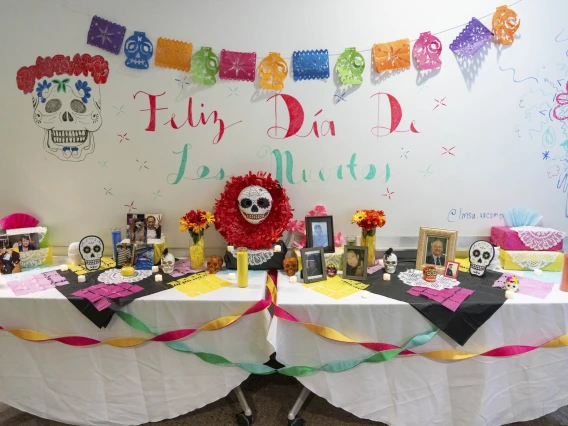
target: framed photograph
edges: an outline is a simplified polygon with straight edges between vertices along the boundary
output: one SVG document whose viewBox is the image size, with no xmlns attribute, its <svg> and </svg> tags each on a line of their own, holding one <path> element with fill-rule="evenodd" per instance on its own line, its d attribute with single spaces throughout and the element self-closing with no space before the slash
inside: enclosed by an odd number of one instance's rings
<svg viewBox="0 0 568 426">
<path fill-rule="evenodd" d="M 435 266 L 439 272 L 443 274 L 445 265 L 448 260 L 453 261 L 455 257 L 456 244 L 458 231 L 433 228 L 421 227 L 420 230 L 418 246 L 417 250 L 416 269 L 422 270 L 424 266 Z"/>
<path fill-rule="evenodd" d="M 301 250 L 302 271 L 304 283 L 309 283 L 327 280 L 326 273 L 324 250 L 322 247 L 318 248 L 305 248 Z"/>
<path fill-rule="evenodd" d="M 305 218 L 306 228 L 306 247 L 322 247 L 325 253 L 334 253 L 335 251 L 334 233 L 333 226 L 333 216 L 310 216 Z"/>
<path fill-rule="evenodd" d="M 23 234 L 9 235 L 9 243 L 12 249 L 17 249 L 21 253 L 38 250 L 39 248 L 39 237 L 38 233 L 25 233 Z"/>
<path fill-rule="evenodd" d="M 344 246 L 343 265 L 343 278 L 354 279 L 364 279 L 367 277 L 368 257 L 367 258 L 368 251 L 368 247 L 364 246 L 350 246 Z"/>
<path fill-rule="evenodd" d="M 458 275 L 460 263 L 458 262 L 451 261 L 447 261 L 444 270 L 444 277 L 446 277 L 456 279 Z"/>
<path fill-rule="evenodd" d="M 152 240 L 161 239 L 162 225 L 162 214 L 145 214 L 144 217 L 145 217 L 146 235 L 148 240 Z"/>
</svg>

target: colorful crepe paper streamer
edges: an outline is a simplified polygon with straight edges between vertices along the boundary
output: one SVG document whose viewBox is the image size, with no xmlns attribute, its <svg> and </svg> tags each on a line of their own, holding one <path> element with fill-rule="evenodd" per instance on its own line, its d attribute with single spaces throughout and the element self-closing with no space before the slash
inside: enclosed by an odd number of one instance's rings
<svg viewBox="0 0 568 426">
<path fill-rule="evenodd" d="M 191 61 L 192 75 L 192 80 L 196 83 L 206 85 L 214 85 L 216 82 L 216 76 L 219 71 L 220 63 L 218 56 L 213 52 L 211 47 L 202 46 L 199 51 L 194 54 Z"/>
<path fill-rule="evenodd" d="M 329 55 L 327 49 L 322 49 L 320 50 L 298 51 L 293 52 L 292 60 L 293 66 L 293 77 L 295 81 L 315 79 L 328 79 L 330 74 L 329 65 Z"/>
<path fill-rule="evenodd" d="M 120 52 L 126 31 L 125 27 L 96 16 L 91 19 L 91 24 L 88 32 L 87 41 L 89 45 L 95 46 L 112 53 L 118 55 Z"/>
<path fill-rule="evenodd" d="M 259 75 L 261 79 L 260 82 L 260 87 L 269 90 L 282 90 L 284 87 L 284 81 L 288 74 L 288 66 L 285 60 L 281 57 L 280 53 L 274 52 L 270 52 L 260 63 L 258 69 Z"/>
<path fill-rule="evenodd" d="M 158 38 L 155 57 L 155 65 L 162 67 L 176 69 L 182 71 L 189 72 L 193 47 L 192 43 L 169 39 L 160 37 Z"/>
<path fill-rule="evenodd" d="M 219 75 L 220 79 L 249 81 L 254 82 L 256 75 L 256 53 L 236 52 L 223 49 L 221 52 L 220 61 L 220 70 Z"/>
<path fill-rule="evenodd" d="M 154 52 L 154 47 L 151 41 L 146 36 L 144 32 L 135 31 L 133 35 L 132 35 L 125 41 L 124 52 L 127 58 L 125 64 L 127 67 L 135 69 L 149 69 L 149 62 Z"/>
<path fill-rule="evenodd" d="M 480 21 L 473 17 L 471 20 L 450 45 L 450 50 L 457 54 L 467 57 L 471 57 L 484 46 L 493 35 L 493 33 L 483 25 Z"/>
<path fill-rule="evenodd" d="M 406 69 L 410 68 L 410 42 L 408 38 L 386 43 L 375 44 L 372 49 L 376 72 L 380 73 L 381 72 L 390 71 L 400 69 Z"/>
<path fill-rule="evenodd" d="M 500 44 L 507 45 L 513 44 L 514 40 L 514 35 L 519 28 L 520 24 L 520 20 L 518 20 L 516 13 L 505 5 L 496 8 L 496 11 L 492 19 L 492 24 L 496 42 Z"/>
<path fill-rule="evenodd" d="M 365 61 L 362 55 L 353 48 L 346 48 L 344 52 L 339 57 L 336 64 L 336 69 L 343 84 L 350 85 L 358 85 L 363 83 L 363 74 L 365 66 Z"/>
<path fill-rule="evenodd" d="M 442 51 L 442 44 L 439 38 L 433 35 L 429 32 L 420 33 L 420 36 L 413 46 L 413 54 L 418 64 L 419 70 L 427 70 L 440 68 L 443 62 L 439 59 Z"/>
</svg>

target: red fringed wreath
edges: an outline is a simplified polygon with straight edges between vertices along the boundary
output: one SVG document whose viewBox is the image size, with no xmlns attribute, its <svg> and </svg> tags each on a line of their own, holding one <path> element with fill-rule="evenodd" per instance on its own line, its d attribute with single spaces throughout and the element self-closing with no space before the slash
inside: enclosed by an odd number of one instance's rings
<svg viewBox="0 0 568 426">
<path fill-rule="evenodd" d="M 246 175 L 233 177 L 227 182 L 219 200 L 217 199 L 214 207 L 215 227 L 228 243 L 235 246 L 241 246 L 256 250 L 270 248 L 274 242 L 279 240 L 293 216 L 288 197 L 285 190 L 278 181 L 272 178 L 270 174 L 263 172 L 254 173 L 250 172 Z M 262 223 L 255 225 L 247 222 L 240 212 L 238 205 L 238 197 L 243 188 L 256 184 L 266 189 L 272 195 L 272 208 L 269 215 Z"/>
</svg>

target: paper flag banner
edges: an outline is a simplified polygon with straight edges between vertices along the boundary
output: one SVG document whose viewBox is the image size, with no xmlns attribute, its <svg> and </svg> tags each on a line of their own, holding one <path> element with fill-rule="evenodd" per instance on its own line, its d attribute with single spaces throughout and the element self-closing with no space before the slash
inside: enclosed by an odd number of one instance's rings
<svg viewBox="0 0 568 426">
<path fill-rule="evenodd" d="M 410 68 L 410 43 L 408 38 L 387 43 L 375 44 L 372 49 L 375 68 L 378 73 L 391 70 Z"/>
<path fill-rule="evenodd" d="M 87 43 L 89 44 L 118 55 L 120 53 L 125 34 L 126 28 L 118 24 L 106 20 L 97 16 L 93 16 L 87 38 Z"/>
<path fill-rule="evenodd" d="M 155 59 L 155 65 L 162 67 L 176 69 L 182 71 L 189 72 L 193 45 L 191 43 L 159 37 L 158 37 Z"/>
<path fill-rule="evenodd" d="M 260 86 L 265 89 L 272 90 L 282 90 L 284 87 L 284 80 L 288 73 L 288 66 L 285 60 L 281 58 L 280 53 L 270 52 L 268 56 L 261 61 L 258 68 L 259 75 L 261 79 Z"/>
<path fill-rule="evenodd" d="M 413 46 L 413 54 L 419 66 L 420 70 L 428 70 L 442 67 L 442 62 L 439 58 L 442 51 L 442 44 L 440 39 L 428 32 L 420 33 L 420 36 Z"/>
<path fill-rule="evenodd" d="M 363 80 L 362 76 L 365 66 L 365 61 L 362 55 L 353 48 L 346 48 L 344 52 L 339 57 L 336 64 L 336 69 L 340 77 L 343 84 L 362 84 Z"/>
<path fill-rule="evenodd" d="M 222 79 L 252 81 L 255 81 L 256 71 L 256 53 L 235 52 L 223 49 L 221 52 L 220 67 L 219 77 Z"/>
<path fill-rule="evenodd" d="M 192 75 L 192 79 L 195 83 L 207 85 L 214 85 L 216 82 L 216 75 L 219 71 L 220 64 L 218 56 L 214 53 L 210 47 L 201 47 L 199 51 L 194 54 L 191 61 Z"/>
<path fill-rule="evenodd" d="M 151 41 L 146 36 L 144 32 L 135 31 L 126 41 L 124 48 L 124 52 L 127 58 L 125 64 L 127 67 L 137 69 L 149 69 L 149 62 L 154 52 L 154 47 Z"/>
<path fill-rule="evenodd" d="M 293 54 L 293 77 L 295 81 L 315 79 L 328 79 L 330 74 L 329 67 L 329 60 L 328 49 L 322 50 L 296 51 Z"/>
<path fill-rule="evenodd" d="M 512 44 L 514 41 L 514 34 L 518 29 L 520 25 L 520 20 L 517 19 L 517 14 L 505 5 L 496 8 L 496 12 L 493 16 L 492 21 L 493 30 L 497 43 L 508 45 Z"/>
<path fill-rule="evenodd" d="M 451 44 L 450 48 L 453 52 L 462 56 L 473 56 L 493 35 L 493 33 L 483 25 L 480 21 L 473 17 L 471 20 Z"/>
</svg>

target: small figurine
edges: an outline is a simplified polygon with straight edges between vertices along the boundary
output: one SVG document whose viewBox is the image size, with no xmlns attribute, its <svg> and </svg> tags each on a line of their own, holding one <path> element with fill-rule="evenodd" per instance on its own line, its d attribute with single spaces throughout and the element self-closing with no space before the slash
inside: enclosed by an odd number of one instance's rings
<svg viewBox="0 0 568 426">
<path fill-rule="evenodd" d="M 327 276 L 331 278 L 337 275 L 337 267 L 332 263 L 331 263 L 327 265 L 326 270 Z"/>
<path fill-rule="evenodd" d="M 394 253 L 392 248 L 389 248 L 385 253 L 383 257 L 383 261 L 385 272 L 390 273 L 388 274 L 393 274 L 396 272 L 397 262 L 397 257 Z"/>
<path fill-rule="evenodd" d="M 288 276 L 294 276 L 298 270 L 298 261 L 296 257 L 288 257 L 283 260 L 283 267 Z"/>
<path fill-rule="evenodd" d="M 209 274 L 214 274 L 221 270 L 222 264 L 223 264 L 223 260 L 220 256 L 216 255 L 213 255 L 208 257 L 207 263 L 207 267 Z"/>
<path fill-rule="evenodd" d="M 82 259 L 81 255 L 79 251 L 79 242 L 74 242 L 69 245 L 68 252 L 68 256 L 70 259 L 71 263 L 75 266 L 80 266 L 82 263 Z"/>
<path fill-rule="evenodd" d="M 515 276 L 508 276 L 506 280 L 504 289 L 506 290 L 505 295 L 506 298 L 512 298 L 514 297 L 514 293 L 518 291 L 520 287 L 519 284 L 519 279 Z"/>
<path fill-rule="evenodd" d="M 435 282 L 437 278 L 437 271 L 435 267 L 433 266 L 425 266 L 423 269 L 423 279 L 428 282 Z"/>
<path fill-rule="evenodd" d="M 165 274 L 170 274 L 173 272 L 175 263 L 175 259 L 174 255 L 168 252 L 168 249 L 165 249 L 161 258 L 161 262 L 162 270 Z"/>
</svg>

